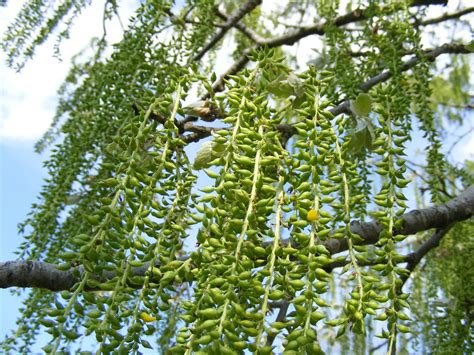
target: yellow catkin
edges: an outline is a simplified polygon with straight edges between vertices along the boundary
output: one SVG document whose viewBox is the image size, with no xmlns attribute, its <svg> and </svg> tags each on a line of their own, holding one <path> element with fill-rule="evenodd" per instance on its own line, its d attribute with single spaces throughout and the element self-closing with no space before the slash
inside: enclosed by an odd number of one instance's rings
<svg viewBox="0 0 474 355">
<path fill-rule="evenodd" d="M 318 218 L 318 214 L 314 209 L 310 209 L 312 210 L 309 210 L 306 217 L 308 221 L 313 222 L 317 220 Z"/>
<path fill-rule="evenodd" d="M 145 312 L 141 312 L 140 317 L 144 322 L 152 322 L 156 320 L 156 317 L 154 317 Z"/>
</svg>

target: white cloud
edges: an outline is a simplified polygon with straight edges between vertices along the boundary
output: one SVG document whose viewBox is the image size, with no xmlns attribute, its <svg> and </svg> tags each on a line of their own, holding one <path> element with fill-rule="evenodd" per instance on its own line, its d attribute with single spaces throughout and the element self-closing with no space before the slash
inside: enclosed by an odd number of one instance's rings
<svg viewBox="0 0 474 355">
<path fill-rule="evenodd" d="M 70 38 L 61 44 L 61 61 L 53 57 L 53 49 L 55 38 L 54 33 L 48 42 L 38 48 L 34 57 L 26 65 L 22 71 L 18 73 L 11 69 L 6 67 L 5 62 L 6 57 L 4 53 L 0 52 L 0 140 L 13 142 L 18 141 L 35 141 L 47 130 L 54 116 L 57 99 L 56 92 L 67 74 L 72 56 L 87 47 L 92 37 L 102 35 L 102 24 L 103 2 L 94 2 L 91 6 L 84 10 L 73 27 Z M 0 33 L 4 33 L 7 26 L 13 19 L 21 7 L 22 2 L 10 2 L 0 13 Z M 122 35 L 122 31 L 118 21 L 108 22 L 107 31 L 107 38 L 112 42 L 119 41 Z M 122 21 L 127 24 L 128 17 L 138 5 L 138 0 L 127 0 L 122 2 L 121 9 Z"/>
</svg>

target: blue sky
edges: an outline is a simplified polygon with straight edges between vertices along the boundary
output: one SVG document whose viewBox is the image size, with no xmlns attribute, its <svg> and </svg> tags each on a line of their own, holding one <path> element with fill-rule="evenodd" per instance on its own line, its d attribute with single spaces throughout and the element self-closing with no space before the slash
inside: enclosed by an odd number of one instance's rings
<svg viewBox="0 0 474 355">
<path fill-rule="evenodd" d="M 0 144 L 0 214 L 0 260 L 5 261 L 15 259 L 14 252 L 21 241 L 21 237 L 17 234 L 17 224 L 23 220 L 27 213 L 31 204 L 35 199 L 40 189 L 42 179 L 45 175 L 42 165 L 42 161 L 43 157 L 33 152 L 32 144 L 23 144 L 25 145 L 14 144 L 8 145 L 2 141 Z M 9 290 L 0 290 L 0 313 L 2 316 L 0 322 L 0 336 L 2 337 L 12 326 L 18 316 L 18 310 L 21 304 L 18 298 L 10 296 Z"/>
<path fill-rule="evenodd" d="M 84 11 L 72 33 L 71 38 L 61 46 L 61 60 L 52 57 L 54 39 L 38 49 L 34 58 L 18 73 L 5 66 L 5 54 L 0 51 L 0 258 L 1 262 L 16 259 L 15 251 L 23 240 L 18 234 L 17 225 L 25 219 L 31 205 L 36 201 L 47 173 L 41 164 L 47 157 L 47 152 L 40 155 L 34 152 L 34 144 L 47 129 L 54 115 L 56 100 L 56 92 L 67 72 L 71 56 L 86 46 L 93 35 L 100 35 L 102 28 L 101 20 L 103 3 L 97 2 L 92 6 Z M 9 290 L 0 289 L 0 340 L 15 329 L 15 321 L 20 315 L 21 299 L 12 295 Z M 2 37 L 7 25 L 18 11 L 22 2 L 9 1 L 8 8 L 0 8 L 0 33 Z M 118 22 L 110 23 L 108 34 L 113 42 L 120 39 L 121 31 Z M 135 0 L 121 1 L 124 11 L 129 13 L 136 4 Z M 47 338 L 43 337 L 42 341 L 33 348 L 39 352 Z"/>
<path fill-rule="evenodd" d="M 86 46 L 90 37 L 101 33 L 101 3 L 95 3 L 94 7 L 84 11 L 72 33 L 71 39 L 62 45 L 62 62 L 52 57 L 54 40 L 39 48 L 34 59 L 28 63 L 22 72 L 17 73 L 5 66 L 5 55 L 0 52 L 0 257 L 0 261 L 15 260 L 14 252 L 22 241 L 17 232 L 17 225 L 25 219 L 31 204 L 35 202 L 41 188 L 43 179 L 47 177 L 41 163 L 47 158 L 47 153 L 40 155 L 33 151 L 33 145 L 47 128 L 54 114 L 56 98 L 55 93 L 67 72 L 70 57 L 78 51 Z M 19 315 L 20 299 L 11 295 L 9 290 L 0 289 L 0 340 L 13 329 L 15 321 Z M 472 134 L 464 138 L 463 142 L 457 146 L 453 154 L 457 161 L 461 161 L 469 157 L 473 158 L 474 150 L 474 137 Z M 18 2 L 10 1 L 7 8 L 0 8 L 0 34 L 3 34 L 6 27 L 20 7 Z M 112 40 L 118 40 L 120 36 L 119 24 L 113 23 L 108 32 Z M 122 1 L 124 13 L 134 8 L 135 0 Z M 424 148 L 418 145 L 413 147 L 413 151 Z M 472 128 L 474 124 L 472 119 L 469 128 L 467 124 L 467 129 Z M 308 53 L 309 49 L 302 48 L 303 52 Z M 227 64 L 220 61 L 223 69 Z M 126 24 L 126 15 L 123 19 Z M 463 129 L 459 134 L 467 130 Z M 451 142 L 455 138 L 449 138 Z"/>
</svg>

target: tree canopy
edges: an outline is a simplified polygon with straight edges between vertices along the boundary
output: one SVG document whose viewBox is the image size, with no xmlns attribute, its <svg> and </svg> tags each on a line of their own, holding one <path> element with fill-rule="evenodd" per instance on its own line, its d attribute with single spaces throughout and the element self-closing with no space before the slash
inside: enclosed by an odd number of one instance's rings
<svg viewBox="0 0 474 355">
<path fill-rule="evenodd" d="M 108 20 L 118 15 L 119 0 L 104 1 L 104 32 L 91 42 L 90 50 L 75 58 L 59 94 L 57 109 L 51 128 L 35 146 L 38 152 L 48 150 L 51 156 L 45 163 L 49 176 L 38 199 L 20 230 L 24 237 L 17 261 L 0 262 L 0 286 L 29 288 L 17 330 L 0 343 L 6 352 L 29 352 L 40 332 L 51 334 L 51 341 L 43 350 L 51 354 L 84 351 L 134 353 L 149 350 L 172 354 L 271 354 L 367 353 L 379 350 L 392 354 L 412 350 L 431 353 L 469 353 L 473 352 L 474 248 L 474 164 L 468 160 L 461 164 L 451 160 L 446 127 L 468 127 L 473 118 L 472 51 L 473 6 L 447 10 L 446 0 L 368 1 L 157 0 L 141 1 L 125 27 L 122 41 L 109 44 L 106 33 Z M 34 55 L 35 49 L 52 36 L 58 39 L 58 52 L 82 9 L 90 5 L 90 1 L 28 0 L 0 42 L 11 67 L 20 70 Z M 414 146 L 423 151 L 422 162 L 412 159 Z"/>
</svg>

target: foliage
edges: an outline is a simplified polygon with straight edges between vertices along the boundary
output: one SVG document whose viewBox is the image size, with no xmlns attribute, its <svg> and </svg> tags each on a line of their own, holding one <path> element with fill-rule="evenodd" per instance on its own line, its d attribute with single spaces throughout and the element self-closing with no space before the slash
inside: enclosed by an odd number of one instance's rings
<svg viewBox="0 0 474 355">
<path fill-rule="evenodd" d="M 453 353 L 473 353 L 473 342 L 472 335 L 474 331 L 472 320 L 474 307 L 472 302 L 473 296 L 473 290 L 471 286 L 474 279 L 472 260 L 473 247 L 473 225 L 471 223 L 457 226 L 444 238 L 441 245 L 434 254 L 429 256 L 422 268 L 424 272 L 417 272 L 414 283 L 426 284 L 426 288 L 418 288 L 412 298 L 412 307 L 414 315 L 416 333 L 421 334 L 422 340 L 418 345 L 420 349 L 438 354 Z"/>
<path fill-rule="evenodd" d="M 162 353 L 241 353 L 246 350 L 266 355 L 282 345 L 286 353 L 320 353 L 339 339 L 341 349 L 360 351 L 367 348 L 367 333 L 387 340 L 389 353 L 413 330 L 424 334 L 423 345 L 426 349 L 473 350 L 465 324 L 472 324 L 472 289 L 461 288 L 472 279 L 472 267 L 465 264 L 472 253 L 472 223 L 461 224 L 451 231 L 440 249 L 425 263 L 429 273 L 419 273 L 412 284 L 419 291 L 412 297 L 402 291 L 402 276 L 410 274 L 401 264 L 409 247 L 404 235 L 396 235 L 407 207 L 407 148 L 417 125 L 426 139 L 426 168 L 421 177 L 428 182 L 433 203 L 446 202 L 446 181 L 454 195 L 472 182 L 472 169 L 448 165 L 442 151 L 442 128 L 433 102 L 465 104 L 470 86 L 468 63 L 463 59 L 454 60 L 450 77 L 433 76 L 434 69 L 421 43 L 421 29 L 410 21 L 421 10 L 403 2 L 360 1 L 358 13 L 351 1 L 357 31 L 350 31 L 334 19 L 340 14 L 338 1 L 293 2 L 269 15 L 259 8 L 241 21 L 248 30 L 268 39 L 276 33 L 262 25 L 265 16 L 276 22 L 280 11 L 289 18 L 305 10 L 323 20 L 325 55 L 305 68 L 292 66 L 283 49 L 273 44 L 255 46 L 249 36 L 238 31 L 233 58 L 251 62 L 226 76 L 221 85 L 212 68 L 220 53 L 215 45 L 202 63 L 191 59 L 214 37 L 219 20 L 213 0 L 186 1 L 181 7 L 168 0 L 143 1 L 132 18 L 121 42 L 115 45 L 109 58 L 104 53 L 105 37 L 96 46 L 96 55 L 84 62 L 75 61 L 62 89 L 54 124 L 37 145 L 37 150 L 50 149 L 51 157 L 46 163 L 49 175 L 40 198 L 20 230 L 26 234 L 19 257 L 56 263 L 61 271 L 74 269 L 79 281 L 72 290 L 56 293 L 38 289 L 30 291 L 17 333 L 3 341 L 4 350 L 28 352 L 38 332 L 31 324 L 41 323 L 53 339 L 44 349 L 48 353 L 68 352 L 81 337 L 93 337 L 100 352 L 137 352 L 154 346 L 149 342 L 156 340 Z M 6 33 L 2 47 L 9 53 L 9 64 L 20 68 L 62 20 L 66 27 L 88 2 L 62 1 L 49 19 L 43 11 L 48 1 L 30 1 Z M 351 231 L 351 219 L 363 219 L 375 218 L 383 228 L 375 245 L 361 245 L 362 237 Z M 435 298 L 441 293 L 454 302 L 445 305 L 446 319 L 436 319 L 436 301 L 425 303 L 427 297 Z M 194 163 L 190 161 L 192 143 L 210 136 L 212 140 L 203 144 Z M 387 69 L 390 79 L 366 87 L 360 86 Z M 335 255 L 329 245 L 331 241 L 347 242 L 346 252 Z M 238 10 L 244 2 L 224 1 L 223 7 L 227 14 Z M 409 71 L 404 65 L 407 54 L 419 60 Z M 116 1 L 106 1 L 107 17 L 116 12 Z M 336 111 L 345 100 L 352 100 L 352 110 Z M 221 122 L 213 127 L 196 125 L 197 120 Z M 457 253 L 456 257 L 439 261 L 439 253 Z M 340 274 L 331 273 L 335 262 L 344 266 Z M 456 278 L 447 277 L 446 270 L 459 272 Z M 409 310 L 410 301 L 421 311 Z M 201 103 L 189 106 L 185 102 L 196 100 Z M 465 239 L 453 241 L 459 233 Z M 102 276 L 113 271 L 112 279 Z"/>
</svg>

